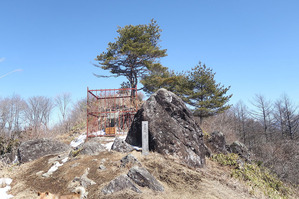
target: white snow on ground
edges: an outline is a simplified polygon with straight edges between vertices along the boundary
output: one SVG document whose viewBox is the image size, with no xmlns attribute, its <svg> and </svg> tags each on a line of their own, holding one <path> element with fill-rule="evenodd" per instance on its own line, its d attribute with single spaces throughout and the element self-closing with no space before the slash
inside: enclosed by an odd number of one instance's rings
<svg viewBox="0 0 299 199">
<path fill-rule="evenodd" d="M 16 155 L 15 158 L 13 162 L 11 163 L 14 164 L 15 164 L 19 162 L 18 159 L 18 157 Z"/>
<path fill-rule="evenodd" d="M 60 164 L 58 161 L 54 163 L 54 164 L 48 171 L 48 172 L 43 174 L 44 177 L 48 177 L 52 174 L 57 170 L 58 170 L 59 167 L 63 165 L 64 162 L 65 163 L 68 159 L 68 157 L 67 157 L 62 160 L 62 164 L 61 162 Z"/>
<path fill-rule="evenodd" d="M 87 135 L 84 134 L 80 135 L 77 139 L 73 140 L 70 144 L 70 146 L 74 148 L 85 142 L 86 136 Z"/>
<path fill-rule="evenodd" d="M 133 148 L 137 151 L 142 151 L 142 148 L 137 146 L 133 146 Z"/>
<path fill-rule="evenodd" d="M 65 163 L 68 159 L 68 157 L 64 158 L 62 161 L 62 163 L 57 162 L 59 161 L 55 162 L 55 164 L 49 169 L 48 173 L 52 173 L 58 169 L 58 167 L 62 166 L 64 162 Z"/>
<path fill-rule="evenodd" d="M 12 181 L 12 179 L 8 178 L 0 178 L 0 187 L 3 187 L 5 185 L 10 185 Z"/>
<path fill-rule="evenodd" d="M 123 140 L 125 140 L 127 136 L 128 135 L 121 135 L 123 136 L 119 136 L 117 137 Z"/>
<path fill-rule="evenodd" d="M 58 168 L 59 167 L 63 165 L 64 164 L 62 164 L 58 162 L 54 162 L 56 163 L 49 169 L 47 173 L 50 174 L 51 174 L 57 170 Z"/>
<path fill-rule="evenodd" d="M 63 163 L 65 163 L 68 159 L 68 157 L 67 157 L 63 159 L 62 162 Z"/>
<path fill-rule="evenodd" d="M 109 142 L 107 143 L 102 145 L 108 150 L 109 151 L 110 151 L 113 144 L 113 142 Z"/>
<path fill-rule="evenodd" d="M 102 130 L 100 131 L 91 133 L 91 135 L 95 135 L 96 136 L 101 135 L 105 135 L 106 133 Z"/>
<path fill-rule="evenodd" d="M 70 143 L 70 146 L 74 148 L 85 142 L 86 138 L 86 134 L 83 134 L 81 135 Z M 107 150 L 111 151 L 110 150 L 114 141 L 115 137 L 102 137 L 106 144 L 102 144 L 107 148 Z M 117 137 L 121 139 L 124 140 L 125 140 L 127 132 L 117 132 L 117 135 L 122 135 Z M 105 132 L 101 130 L 102 131 L 95 132 L 90 135 L 93 135 L 97 136 L 100 135 L 105 135 Z"/>
<path fill-rule="evenodd" d="M 12 181 L 12 179 L 8 178 L 0 178 L 0 185 L 1 185 L 0 187 L 4 187 L 5 188 L 0 188 L 0 198 L 3 199 L 8 199 L 13 197 L 14 196 L 6 193 L 12 188 L 8 185 L 10 185 Z"/>
<path fill-rule="evenodd" d="M 77 138 L 75 140 L 71 141 L 70 146 L 74 148 L 75 148 L 81 144 L 85 142 L 87 135 L 86 137 L 86 133 L 85 133 L 83 134 L 82 134 Z M 95 132 L 90 134 L 96 136 L 101 135 L 105 135 L 105 132 L 101 130 L 102 131 Z"/>
</svg>

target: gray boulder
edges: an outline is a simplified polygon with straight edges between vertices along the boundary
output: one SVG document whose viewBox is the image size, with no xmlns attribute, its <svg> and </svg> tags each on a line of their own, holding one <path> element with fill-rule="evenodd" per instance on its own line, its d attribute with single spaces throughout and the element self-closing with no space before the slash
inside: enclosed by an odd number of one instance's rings
<svg viewBox="0 0 299 199">
<path fill-rule="evenodd" d="M 113 180 L 107 185 L 102 189 L 102 193 L 106 194 L 110 194 L 127 189 L 129 189 L 134 191 L 138 193 L 142 193 L 141 192 L 130 179 L 127 175 L 121 175 L 119 176 Z"/>
<path fill-rule="evenodd" d="M 244 161 L 251 161 L 250 154 L 250 153 L 246 146 L 242 143 L 238 141 L 236 141 L 232 143 L 229 147 L 229 149 L 231 153 L 235 153 L 239 155 L 242 158 L 246 160 Z"/>
<path fill-rule="evenodd" d="M 226 148 L 226 142 L 224 134 L 221 132 L 216 132 L 218 131 L 214 132 L 213 132 L 208 139 L 206 145 L 207 143 L 208 148 L 211 149 L 212 153 L 216 153 L 218 154 L 220 153 L 227 154 L 228 152 Z"/>
<path fill-rule="evenodd" d="M 127 175 L 137 184 L 142 187 L 147 187 L 155 191 L 164 191 L 164 187 L 144 168 L 135 166 L 136 167 L 131 168 L 129 171 Z"/>
<path fill-rule="evenodd" d="M 88 155 L 97 155 L 101 152 L 105 151 L 106 149 L 101 143 L 101 138 L 97 137 L 98 138 L 93 138 L 88 140 L 88 141 L 83 144 L 82 148 L 79 153 L 81 154 Z"/>
<path fill-rule="evenodd" d="M 132 166 L 135 165 L 141 166 L 141 163 L 132 155 L 130 154 L 126 156 L 121 159 L 121 163 L 120 167 L 127 167 L 125 166 L 130 167 Z"/>
<path fill-rule="evenodd" d="M 117 151 L 118 152 L 127 153 L 132 151 L 135 149 L 132 146 L 123 140 L 117 137 L 116 137 L 112 145 L 111 150 Z"/>
<path fill-rule="evenodd" d="M 69 183 L 67 187 L 68 187 L 68 189 L 72 190 L 79 186 L 81 186 L 85 188 L 87 188 L 92 185 L 94 185 L 97 183 L 87 177 L 89 173 L 90 169 L 91 168 L 86 168 L 82 176 L 80 177 L 76 177 Z"/>
<path fill-rule="evenodd" d="M 203 167 L 205 163 L 206 146 L 204 144 L 202 131 L 195 121 L 192 113 L 181 99 L 173 93 L 168 91 L 165 89 L 160 89 L 151 96 L 142 106 L 138 111 L 135 116 L 127 136 L 126 140 L 129 144 L 141 147 L 142 143 L 141 135 L 142 129 L 141 125 L 143 121 L 148 121 L 149 125 L 148 127 L 149 135 L 149 149 L 162 154 L 178 156 L 181 159 L 188 165 L 194 167 Z"/>
<path fill-rule="evenodd" d="M 10 152 L 12 153 L 6 153 L 0 156 L 0 161 L 1 161 L 7 164 L 12 164 L 19 163 L 17 156 L 17 150 L 14 151 Z"/>
<path fill-rule="evenodd" d="M 54 140 L 44 138 L 40 139 L 30 140 L 21 144 L 18 149 L 18 159 L 20 163 L 22 163 L 34 160 L 47 155 L 51 155 L 58 154 L 70 151 L 71 150 L 70 146 L 64 143 Z"/>
</svg>

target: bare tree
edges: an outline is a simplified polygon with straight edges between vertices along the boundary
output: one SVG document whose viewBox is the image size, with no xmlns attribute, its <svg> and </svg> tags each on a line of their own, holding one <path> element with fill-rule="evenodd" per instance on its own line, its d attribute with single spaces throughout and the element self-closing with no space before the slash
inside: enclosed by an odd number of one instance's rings
<svg viewBox="0 0 299 199">
<path fill-rule="evenodd" d="M 27 107 L 25 112 L 26 116 L 26 118 L 32 128 L 34 133 L 38 135 L 38 131 L 42 129 L 41 128 L 43 125 L 47 131 L 51 112 L 54 106 L 50 98 L 49 98 L 42 96 L 36 96 L 34 97 L 30 97 L 27 102 Z"/>
<path fill-rule="evenodd" d="M 233 108 L 231 108 L 221 113 L 210 117 L 204 120 L 203 124 L 200 127 L 206 132 L 211 133 L 215 131 L 219 131 L 223 133 L 226 137 L 226 139 L 227 143 L 231 143 L 237 140 L 239 136 L 237 135 L 236 130 L 236 123 L 235 116 L 233 110 Z M 200 121 L 198 117 L 195 117 L 195 119 L 198 123 L 198 125 Z"/>
<path fill-rule="evenodd" d="M 12 97 L 8 97 L 0 101 L 0 131 L 4 132 L 10 137 L 14 131 L 15 132 L 20 131 L 22 127 L 22 121 L 25 108 L 26 104 L 24 100 L 18 95 L 13 95 Z"/>
<path fill-rule="evenodd" d="M 55 98 L 55 104 L 58 108 L 62 117 L 62 122 L 65 122 L 67 118 L 68 109 L 71 102 L 71 94 L 69 93 L 64 93 L 57 95 Z"/>
<path fill-rule="evenodd" d="M 284 116 L 284 110 L 283 103 L 281 99 L 280 99 L 276 101 L 274 107 L 274 111 L 275 125 L 280 132 L 283 137 L 284 134 L 285 125 Z"/>
<path fill-rule="evenodd" d="M 80 128 L 85 128 L 86 126 L 86 121 L 87 109 L 86 98 L 81 100 L 80 100 L 76 102 L 73 106 L 69 119 L 69 121 L 71 124 L 71 126 L 76 126 Z"/>
<path fill-rule="evenodd" d="M 249 114 L 247 106 L 241 101 L 239 101 L 233 108 L 235 114 L 236 122 L 236 129 L 240 134 L 243 140 L 244 145 L 246 142 L 246 122 L 249 116 Z"/>
<path fill-rule="evenodd" d="M 252 103 L 256 108 L 256 109 L 251 111 L 253 117 L 259 121 L 263 127 L 266 140 L 266 143 L 268 140 L 268 136 L 269 128 L 271 127 L 272 119 L 272 105 L 271 101 L 267 100 L 264 96 L 260 94 L 256 94 L 254 98 L 254 102 Z"/>
<path fill-rule="evenodd" d="M 8 103 L 9 105 L 8 100 L 8 98 L 7 98 L 0 100 L 0 130 L 1 134 L 5 135 L 7 131 L 6 132 L 6 127 L 8 120 L 9 110 Z"/>
<path fill-rule="evenodd" d="M 19 95 L 14 95 L 11 97 L 10 104 L 10 114 L 12 118 L 12 130 L 16 132 L 16 131 L 20 131 L 22 127 L 22 122 L 24 115 L 24 113 L 26 105 L 25 99 L 24 101 Z"/>
<path fill-rule="evenodd" d="M 282 134 L 283 136 L 284 134 L 290 136 L 291 139 L 293 139 L 296 132 L 297 132 L 299 119 L 297 111 L 298 107 L 295 105 L 293 103 L 285 93 L 276 103 L 275 106 L 276 110 L 275 117 L 277 121 L 276 123 L 277 123 Z"/>
</svg>

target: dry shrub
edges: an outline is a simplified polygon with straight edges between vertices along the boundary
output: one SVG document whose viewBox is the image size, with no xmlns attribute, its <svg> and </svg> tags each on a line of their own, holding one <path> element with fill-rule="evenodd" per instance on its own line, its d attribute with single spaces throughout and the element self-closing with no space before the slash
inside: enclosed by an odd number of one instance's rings
<svg viewBox="0 0 299 199">
<path fill-rule="evenodd" d="M 233 118 L 230 112 L 228 111 L 225 112 L 214 116 L 209 117 L 204 119 L 202 125 L 200 126 L 202 129 L 204 133 L 209 134 L 215 131 L 219 131 L 223 133 L 225 135 L 227 143 L 231 143 L 237 140 L 238 140 L 237 136 L 235 132 L 235 126 Z M 199 124 L 199 118 L 195 117 L 196 122 Z"/>
</svg>

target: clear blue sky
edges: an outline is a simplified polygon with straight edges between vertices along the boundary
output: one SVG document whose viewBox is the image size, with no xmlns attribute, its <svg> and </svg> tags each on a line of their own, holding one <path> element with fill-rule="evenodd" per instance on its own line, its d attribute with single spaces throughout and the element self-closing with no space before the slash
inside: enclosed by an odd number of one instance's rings
<svg viewBox="0 0 299 199">
<path fill-rule="evenodd" d="M 275 100 L 283 93 L 288 94 L 293 101 L 298 103 L 299 95 L 298 89 L 299 85 L 299 1 L 283 0 L 279 1 L 271 0 L 256 1 L 252 0 L 198 0 L 194 1 L 158 0 L 146 1 L 134 0 L 113 0 L 109 1 L 91 0 L 82 1 L 74 0 L 2 0 L 0 6 L 0 97 L 4 97 L 18 94 L 25 98 L 41 95 L 51 97 L 55 97 L 58 93 L 71 92 L 74 101 L 85 97 L 87 86 L 94 89 L 107 88 L 118 88 L 123 79 L 98 79 L 92 73 L 104 74 L 101 70 L 92 65 L 96 56 L 107 48 L 107 43 L 115 39 L 117 26 L 148 24 L 153 17 L 163 30 L 160 46 L 167 49 L 168 56 L 161 59 L 161 64 L 177 71 L 189 70 L 201 61 L 213 69 L 216 74 L 216 80 L 226 86 L 231 86 L 230 92 L 233 96 L 231 103 L 235 103 L 240 100 L 247 101 L 253 98 L 255 94 L 262 94 L 269 99 Z M 2 76 L 17 69 L 23 70 L 6 75 Z"/>
</svg>

